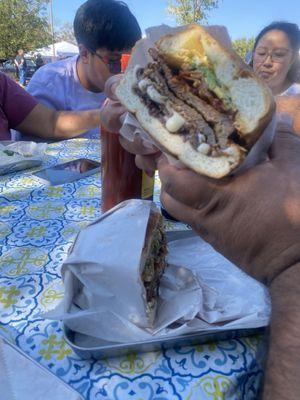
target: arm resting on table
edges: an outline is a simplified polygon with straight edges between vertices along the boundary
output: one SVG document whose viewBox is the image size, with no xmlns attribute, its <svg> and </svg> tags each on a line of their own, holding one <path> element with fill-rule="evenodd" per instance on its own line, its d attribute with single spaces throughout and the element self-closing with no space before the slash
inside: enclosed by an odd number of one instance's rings
<svg viewBox="0 0 300 400">
<path fill-rule="evenodd" d="M 56 111 L 38 103 L 22 122 L 15 128 L 22 133 L 38 136 L 47 139 L 67 139 L 75 137 L 88 130 L 96 127 L 100 125 L 100 113 L 98 109 L 83 111 Z"/>
</svg>

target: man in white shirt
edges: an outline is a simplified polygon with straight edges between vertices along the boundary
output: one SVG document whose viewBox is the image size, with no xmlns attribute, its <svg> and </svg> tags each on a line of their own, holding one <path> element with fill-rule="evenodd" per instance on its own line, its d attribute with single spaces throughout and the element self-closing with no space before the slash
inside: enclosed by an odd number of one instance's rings
<svg viewBox="0 0 300 400">
<path fill-rule="evenodd" d="M 74 32 L 79 48 L 80 55 L 43 66 L 32 77 L 27 90 L 42 103 L 57 110 L 83 110 L 100 108 L 105 99 L 104 86 L 107 79 L 113 74 L 120 72 L 121 54 L 130 52 L 136 41 L 141 38 L 141 31 L 137 21 L 125 3 L 117 0 L 88 0 L 78 9 L 74 20 Z M 99 138 L 99 129 L 93 129 L 81 136 Z"/>
</svg>

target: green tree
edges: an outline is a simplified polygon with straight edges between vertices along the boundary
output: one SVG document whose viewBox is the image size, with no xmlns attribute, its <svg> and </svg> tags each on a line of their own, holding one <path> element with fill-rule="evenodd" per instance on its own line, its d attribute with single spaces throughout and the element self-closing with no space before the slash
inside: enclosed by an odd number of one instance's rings
<svg viewBox="0 0 300 400">
<path fill-rule="evenodd" d="M 0 0 L 0 58 L 9 58 L 15 56 L 19 48 L 23 48 L 27 52 L 51 43 L 51 38 L 48 19 L 47 16 L 47 0 Z"/>
<path fill-rule="evenodd" d="M 57 28 L 56 27 L 55 33 L 55 37 L 56 41 L 66 41 L 70 43 L 77 44 L 74 34 L 73 27 L 74 26 L 70 23 L 65 23 Z"/>
<path fill-rule="evenodd" d="M 232 42 L 234 50 L 244 59 L 245 59 L 247 53 L 253 49 L 255 39 L 253 37 L 249 38 L 247 38 L 243 37 L 245 38 L 240 38 L 235 40 Z"/>
<path fill-rule="evenodd" d="M 219 0 L 169 0 L 167 12 L 175 16 L 176 22 L 180 25 L 184 25 L 194 23 L 207 22 L 207 17 L 209 12 L 213 9 L 218 7 Z"/>
</svg>

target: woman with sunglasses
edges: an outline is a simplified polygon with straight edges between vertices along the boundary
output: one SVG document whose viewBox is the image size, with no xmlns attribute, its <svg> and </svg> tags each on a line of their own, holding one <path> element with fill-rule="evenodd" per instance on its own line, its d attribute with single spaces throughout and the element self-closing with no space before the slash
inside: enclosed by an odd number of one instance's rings
<svg viewBox="0 0 300 400">
<path fill-rule="evenodd" d="M 276 98 L 277 106 L 277 110 L 284 118 L 284 122 L 289 122 L 293 127 L 296 133 L 300 133 L 300 60 L 299 56 L 300 44 L 300 32 L 297 24 L 286 22 L 274 22 L 262 30 L 257 37 L 254 44 L 252 64 L 254 70 L 268 85 Z"/>
</svg>

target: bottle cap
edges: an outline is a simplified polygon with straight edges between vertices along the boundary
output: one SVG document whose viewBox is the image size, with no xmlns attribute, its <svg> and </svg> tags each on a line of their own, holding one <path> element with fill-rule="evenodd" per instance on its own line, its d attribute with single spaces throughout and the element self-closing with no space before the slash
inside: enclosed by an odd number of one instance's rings
<svg viewBox="0 0 300 400">
<path fill-rule="evenodd" d="M 124 72 L 125 72 L 126 69 L 131 55 L 129 54 L 122 54 L 121 59 L 121 71 Z"/>
</svg>

